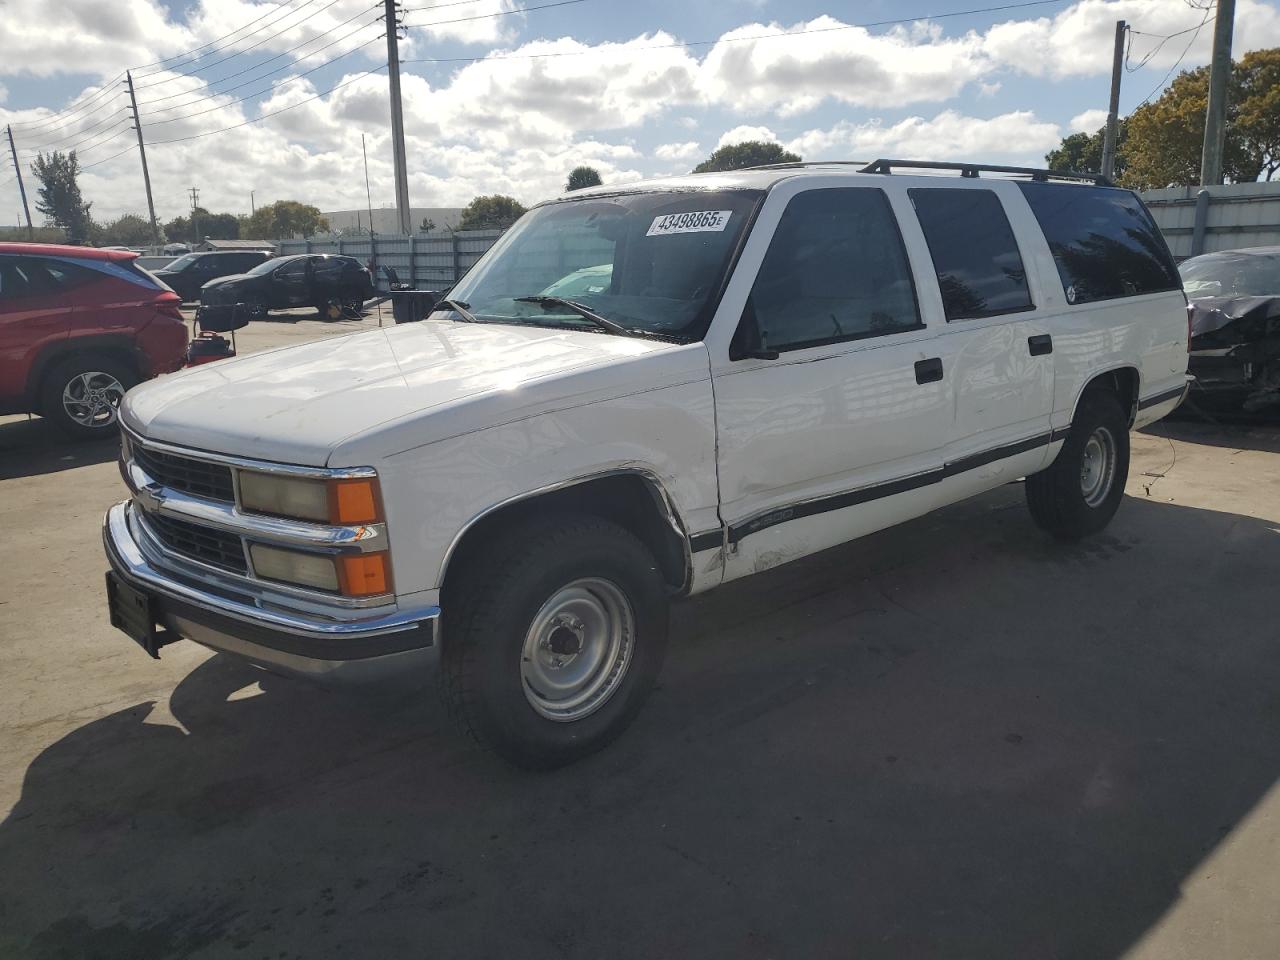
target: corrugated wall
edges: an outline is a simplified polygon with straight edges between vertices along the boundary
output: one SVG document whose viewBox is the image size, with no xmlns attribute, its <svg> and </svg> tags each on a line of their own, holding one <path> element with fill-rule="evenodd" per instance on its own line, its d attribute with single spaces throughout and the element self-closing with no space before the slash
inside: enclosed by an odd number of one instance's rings
<svg viewBox="0 0 1280 960">
<path fill-rule="evenodd" d="M 435 289 L 447 287 L 460 278 L 501 235 L 502 231 L 467 231 L 436 236 L 426 235 L 378 235 L 374 237 L 352 237 L 278 241 L 280 256 L 304 253 L 331 253 L 354 257 L 365 263 L 374 255 L 378 269 L 377 286 L 386 291 L 387 283 L 382 267 L 392 267 L 401 281 L 423 289 Z"/>
<path fill-rule="evenodd" d="M 1143 192 L 1141 196 L 1150 209 L 1176 258 L 1183 259 L 1196 253 L 1257 246 L 1280 245 L 1280 182 L 1257 182 L 1206 187 L 1173 187 Z M 1202 188 L 1210 192 L 1202 249 L 1193 252 L 1195 217 L 1197 197 Z"/>
</svg>

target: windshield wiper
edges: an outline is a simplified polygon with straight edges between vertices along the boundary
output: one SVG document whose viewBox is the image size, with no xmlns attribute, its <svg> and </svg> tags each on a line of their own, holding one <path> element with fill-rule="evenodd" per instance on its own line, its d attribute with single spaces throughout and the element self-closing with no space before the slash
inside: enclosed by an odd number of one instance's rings
<svg viewBox="0 0 1280 960">
<path fill-rule="evenodd" d="M 623 336 L 638 337 L 646 335 L 644 331 L 630 329 L 597 313 L 590 308 L 576 301 L 556 296 L 537 295 L 512 298 L 517 302 L 532 303 L 546 308 L 559 306 L 565 307 L 610 333 Z"/>
<path fill-rule="evenodd" d="M 433 310 L 442 308 L 452 310 L 460 315 L 464 321 L 475 323 L 480 322 L 476 316 L 470 312 L 468 303 L 461 301 L 449 299 L 442 299 L 434 303 Z"/>
</svg>

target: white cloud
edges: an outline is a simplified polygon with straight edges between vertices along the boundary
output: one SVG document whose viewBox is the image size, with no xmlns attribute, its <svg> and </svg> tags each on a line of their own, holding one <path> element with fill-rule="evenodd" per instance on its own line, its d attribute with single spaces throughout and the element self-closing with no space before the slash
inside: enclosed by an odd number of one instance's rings
<svg viewBox="0 0 1280 960">
<path fill-rule="evenodd" d="M 654 154 L 658 159 L 671 162 L 682 162 L 691 160 L 700 154 L 700 144 L 696 141 L 663 144 L 654 149 Z"/>
<path fill-rule="evenodd" d="M 778 142 L 779 138 L 768 127 L 760 126 L 740 125 L 725 132 L 719 139 L 716 145 L 716 149 L 727 145 L 748 141 Z"/>
<path fill-rule="evenodd" d="M 1082 0 L 1052 17 L 1008 21 L 991 27 L 985 35 L 981 48 L 997 65 L 1035 76 L 1063 77 L 1108 74 L 1112 63 L 1115 21 L 1125 19 L 1143 34 L 1132 38 L 1131 60 L 1137 62 L 1153 52 L 1161 37 L 1196 27 L 1205 13 L 1170 0 Z M 1240 0 L 1236 7 L 1234 55 L 1280 44 L 1280 8 L 1258 0 Z M 1211 21 L 1205 24 L 1188 50 L 1189 34 L 1168 40 L 1149 60 L 1148 67 L 1165 71 L 1187 51 L 1182 67 L 1192 67 L 1208 62 L 1213 30 Z"/>
<path fill-rule="evenodd" d="M 923 24 L 911 29 L 898 28 L 876 35 L 826 15 L 786 27 L 776 23 L 747 25 L 725 34 L 701 64 L 700 81 L 709 98 L 741 111 L 776 110 L 785 117 L 811 110 L 828 98 L 851 105 L 867 107 L 898 107 L 921 101 L 938 101 L 952 97 L 991 69 L 977 34 L 946 39 L 938 26 Z M 802 41 L 790 42 L 778 39 L 744 39 L 768 33 L 812 31 Z"/>
<path fill-rule="evenodd" d="M 1039 120 L 1030 111 L 1016 111 L 989 118 L 977 118 L 946 110 L 929 119 L 914 116 L 888 126 L 875 121 L 857 124 L 843 121 L 828 129 L 809 130 L 787 143 L 786 147 L 808 160 L 843 159 L 869 160 L 883 156 L 948 160 L 1032 159 L 1059 144 L 1061 133 L 1057 124 Z"/>
<path fill-rule="evenodd" d="M 1090 109 L 1082 112 L 1071 118 L 1068 125 L 1070 132 L 1080 132 L 1093 134 L 1106 124 L 1108 114 L 1107 110 L 1099 109 Z"/>
</svg>

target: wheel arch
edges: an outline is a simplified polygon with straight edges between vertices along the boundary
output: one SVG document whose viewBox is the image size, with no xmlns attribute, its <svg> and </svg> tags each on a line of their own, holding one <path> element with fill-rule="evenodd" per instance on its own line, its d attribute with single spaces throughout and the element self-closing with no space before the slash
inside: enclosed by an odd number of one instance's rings
<svg viewBox="0 0 1280 960">
<path fill-rule="evenodd" d="M 132 337 L 122 334 L 94 334 L 56 341 L 46 346 L 36 357 L 28 375 L 26 389 L 28 400 L 31 406 L 38 406 L 46 376 L 59 364 L 79 356 L 108 356 L 125 364 L 138 375 L 142 373 L 137 354 L 136 342 Z"/>
<path fill-rule="evenodd" d="M 442 560 L 437 585 L 444 597 L 481 558 L 484 545 L 502 532 L 503 528 L 537 512 L 550 511 L 595 515 L 617 523 L 637 536 L 651 550 L 670 588 L 677 593 L 688 592 L 692 576 L 692 559 L 687 531 L 671 499 L 658 477 L 637 467 L 581 477 L 523 493 L 500 502 L 469 520 L 453 538 Z"/>
<path fill-rule="evenodd" d="M 1127 413 L 1128 423 L 1131 428 L 1137 416 L 1141 377 L 1138 368 L 1130 364 L 1122 364 L 1094 374 L 1085 382 L 1077 393 L 1071 411 L 1073 421 L 1082 399 L 1086 393 L 1100 391 L 1111 392 L 1118 396 Z"/>
</svg>

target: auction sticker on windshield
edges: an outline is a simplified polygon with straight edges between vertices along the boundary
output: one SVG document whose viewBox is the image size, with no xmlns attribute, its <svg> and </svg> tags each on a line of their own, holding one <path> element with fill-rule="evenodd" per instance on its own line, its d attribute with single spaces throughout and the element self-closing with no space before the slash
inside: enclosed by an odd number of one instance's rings
<svg viewBox="0 0 1280 960">
<path fill-rule="evenodd" d="M 657 236 L 698 232 L 722 232 L 727 225 L 732 214 L 732 210 L 717 210 L 713 211 L 696 211 L 658 216 L 653 221 L 645 236 Z"/>
</svg>

